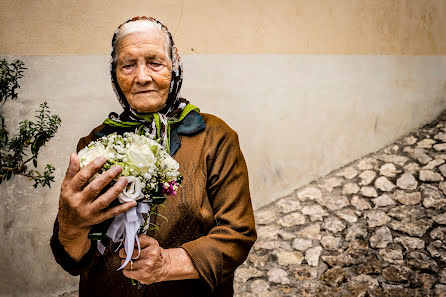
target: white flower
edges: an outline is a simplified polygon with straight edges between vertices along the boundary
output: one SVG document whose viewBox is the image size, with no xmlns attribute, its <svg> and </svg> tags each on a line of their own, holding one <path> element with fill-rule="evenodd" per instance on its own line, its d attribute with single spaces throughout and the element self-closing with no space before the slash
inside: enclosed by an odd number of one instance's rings
<svg viewBox="0 0 446 297">
<path fill-rule="evenodd" d="M 136 177 L 132 176 L 128 176 L 127 178 L 128 182 L 128 185 L 118 197 L 119 201 L 122 203 L 128 202 L 144 198 L 144 194 L 142 192 L 142 187 L 140 179 Z"/>
<path fill-rule="evenodd" d="M 128 162 L 135 165 L 142 165 L 140 168 L 142 172 L 147 171 L 151 165 L 155 163 L 155 157 L 149 146 L 146 144 L 135 142 L 136 143 L 131 143 L 131 144 L 128 148 L 126 153 L 127 161 Z"/>
<path fill-rule="evenodd" d="M 86 147 L 80 151 L 79 150 L 78 156 L 81 161 L 84 165 L 85 166 L 96 158 L 102 156 L 106 156 L 107 152 L 103 144 L 99 142 L 97 142 L 90 148 Z"/>
<path fill-rule="evenodd" d="M 177 171 L 179 168 L 179 163 L 169 155 L 167 153 L 162 160 L 161 162 L 161 166 L 168 169 L 170 171 Z"/>
</svg>

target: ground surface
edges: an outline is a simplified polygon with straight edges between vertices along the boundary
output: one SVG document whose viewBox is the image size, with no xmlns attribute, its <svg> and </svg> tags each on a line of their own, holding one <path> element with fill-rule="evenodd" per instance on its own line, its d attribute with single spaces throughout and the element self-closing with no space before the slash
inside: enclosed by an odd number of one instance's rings
<svg viewBox="0 0 446 297">
<path fill-rule="evenodd" d="M 236 272 L 235 290 L 237 296 L 387 296 L 446 296 L 446 129 L 445 125 L 446 113 L 435 121 L 379 151 L 354 162 L 296 191 L 291 195 L 262 208 L 256 212 L 258 238 L 247 260 Z"/>
</svg>

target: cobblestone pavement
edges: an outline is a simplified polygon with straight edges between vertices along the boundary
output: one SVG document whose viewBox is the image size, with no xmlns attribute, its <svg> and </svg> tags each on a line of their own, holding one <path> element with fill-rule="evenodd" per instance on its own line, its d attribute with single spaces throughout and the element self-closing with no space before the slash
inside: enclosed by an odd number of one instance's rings
<svg viewBox="0 0 446 297">
<path fill-rule="evenodd" d="M 356 161 L 296 191 L 291 195 L 262 208 L 256 212 L 258 239 L 246 261 L 236 272 L 235 290 L 238 297 L 269 296 L 405 296 L 446 296 L 446 183 L 444 179 L 446 175 L 446 114 L 442 114 L 437 120 L 377 152 Z"/>
</svg>

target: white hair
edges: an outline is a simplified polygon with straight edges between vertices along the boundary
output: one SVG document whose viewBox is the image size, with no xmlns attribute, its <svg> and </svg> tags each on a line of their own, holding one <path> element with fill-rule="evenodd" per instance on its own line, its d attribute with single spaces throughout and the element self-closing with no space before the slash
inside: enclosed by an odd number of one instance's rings
<svg viewBox="0 0 446 297">
<path fill-rule="evenodd" d="M 118 57 L 118 46 L 121 39 L 125 36 L 133 33 L 140 32 L 145 32 L 153 30 L 159 30 L 163 34 L 165 41 L 165 46 L 166 56 L 172 59 L 171 52 L 171 48 L 172 46 L 170 38 L 167 32 L 165 32 L 160 24 L 155 21 L 145 20 L 137 20 L 126 23 L 119 28 L 116 35 L 116 39 L 113 45 L 113 65 L 116 66 Z"/>
</svg>

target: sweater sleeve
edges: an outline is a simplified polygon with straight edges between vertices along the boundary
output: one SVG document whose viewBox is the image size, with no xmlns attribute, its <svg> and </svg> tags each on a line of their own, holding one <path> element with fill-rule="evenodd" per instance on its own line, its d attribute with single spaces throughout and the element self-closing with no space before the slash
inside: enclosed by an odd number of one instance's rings
<svg viewBox="0 0 446 297">
<path fill-rule="evenodd" d="M 214 225 L 208 234 L 197 239 L 186 243 L 181 246 L 190 256 L 202 279 L 206 281 L 212 290 L 219 285 L 224 277 L 233 273 L 237 267 L 243 263 L 256 239 L 255 221 L 251 202 L 247 169 L 243 155 L 240 149 L 237 135 L 230 127 L 225 126 L 226 133 L 221 138 L 214 135 L 207 135 L 207 142 L 217 144 L 209 148 L 206 161 L 208 173 L 207 182 L 207 191 L 209 200 L 213 210 L 214 218 Z"/>
</svg>

